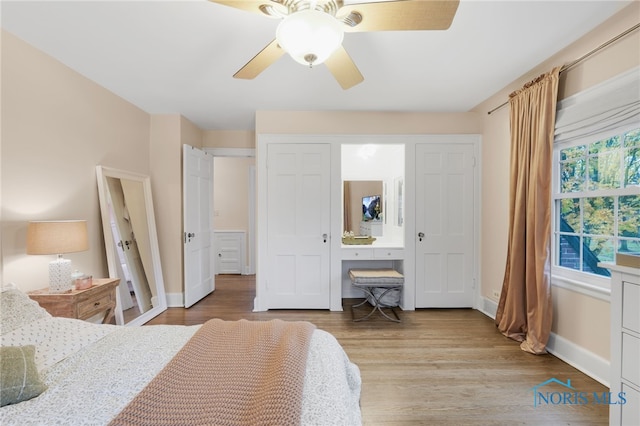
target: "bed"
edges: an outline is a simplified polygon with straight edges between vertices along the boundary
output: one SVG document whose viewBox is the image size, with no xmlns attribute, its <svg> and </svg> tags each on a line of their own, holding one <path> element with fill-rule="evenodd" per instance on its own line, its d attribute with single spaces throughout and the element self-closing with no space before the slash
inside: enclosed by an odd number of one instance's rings
<svg viewBox="0 0 640 426">
<path fill-rule="evenodd" d="M 0 329 L 2 350 L 0 363 L 4 372 L 16 373 L 18 368 L 6 366 L 16 351 L 20 351 L 26 370 L 24 377 L 34 381 L 31 387 L 22 387 L 23 397 L 32 392 L 36 397 L 5 405 L 13 395 L 6 394 L 3 383 L 0 419 L 1 425 L 107 425 L 120 418 L 136 404 L 190 346 L 198 335 L 202 335 L 208 324 L 196 326 L 161 325 L 137 327 L 93 324 L 79 320 L 53 317 L 18 289 L 9 287 L 0 292 Z M 293 396 L 293 405 L 299 405 L 298 416 L 291 424 L 314 425 L 353 425 L 362 424 L 359 404 L 361 381 L 358 367 L 350 361 L 341 346 L 331 334 L 312 327 L 302 367 L 301 392 Z M 188 411 L 196 421 L 185 420 L 183 424 L 211 424 L 211 420 L 203 421 L 200 414 L 208 409 L 210 400 L 189 401 Z M 221 325 L 236 327 L 260 327 L 272 322 L 228 322 L 216 320 Z M 217 371 L 217 383 L 227 380 L 237 384 L 237 371 L 230 377 L 224 378 L 225 371 Z M 215 421 L 215 424 L 247 424 L 247 419 L 232 418 L 228 421 Z M 191 387 L 191 379 L 177 381 L 180 390 Z M 140 424 L 163 424 L 158 419 L 142 418 Z M 238 375 L 253 378 L 259 374 L 248 371 Z M 256 424 L 274 424 L 257 416 Z M 235 362 L 236 355 L 226 357 L 225 362 Z M 253 402 L 248 401 L 246 411 L 252 410 Z M 171 389 L 163 382 L 157 389 Z M 175 391 L 170 396 L 182 395 Z M 118 424 L 131 424 L 126 420 Z"/>
</svg>

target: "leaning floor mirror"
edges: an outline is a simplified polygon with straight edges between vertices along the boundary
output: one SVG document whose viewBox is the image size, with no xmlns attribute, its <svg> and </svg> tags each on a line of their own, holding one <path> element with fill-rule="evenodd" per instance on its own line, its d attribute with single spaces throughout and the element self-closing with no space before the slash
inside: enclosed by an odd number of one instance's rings
<svg viewBox="0 0 640 426">
<path fill-rule="evenodd" d="M 162 274 L 152 198 L 150 180 L 148 176 L 97 165 L 96 172 L 109 277 L 121 279 L 117 293 L 116 321 L 117 325 L 142 325 L 167 309 L 167 305 Z"/>
</svg>

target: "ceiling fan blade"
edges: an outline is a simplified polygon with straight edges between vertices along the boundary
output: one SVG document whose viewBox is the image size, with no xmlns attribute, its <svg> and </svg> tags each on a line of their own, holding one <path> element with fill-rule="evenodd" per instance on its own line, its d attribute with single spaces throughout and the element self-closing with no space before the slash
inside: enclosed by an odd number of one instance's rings
<svg viewBox="0 0 640 426">
<path fill-rule="evenodd" d="M 364 79 L 362 75 L 344 47 L 340 46 L 325 62 L 325 64 L 338 82 L 344 90 L 348 89 L 362 82 Z"/>
<path fill-rule="evenodd" d="M 395 1 L 386 1 L 345 5 L 337 12 L 337 18 L 346 23 L 345 31 L 350 32 L 419 30 L 445 30 L 450 27 L 458 7 L 459 0 L 397 0 Z"/>
<path fill-rule="evenodd" d="M 252 79 L 259 75 L 263 71 L 282 56 L 286 52 L 280 47 L 275 39 L 264 48 L 239 70 L 233 75 L 234 78 L 245 79 Z"/>
<path fill-rule="evenodd" d="M 287 8 L 278 2 L 273 2 L 269 0 L 209 0 L 211 2 L 258 14 L 277 18 L 281 18 L 287 14 Z"/>
</svg>

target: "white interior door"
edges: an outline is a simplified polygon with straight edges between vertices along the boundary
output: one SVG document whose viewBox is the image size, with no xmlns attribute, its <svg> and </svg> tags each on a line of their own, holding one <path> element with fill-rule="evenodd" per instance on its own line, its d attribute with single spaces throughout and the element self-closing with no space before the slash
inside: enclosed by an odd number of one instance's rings
<svg viewBox="0 0 640 426">
<path fill-rule="evenodd" d="M 184 234 L 183 238 L 184 248 L 184 301 L 185 307 L 189 307 L 213 291 L 215 287 L 214 265 L 213 226 L 213 156 L 188 145 L 183 145 L 183 199 Z"/>
<path fill-rule="evenodd" d="M 329 309 L 330 305 L 330 148 L 330 144 L 284 144 L 270 143 L 267 149 L 267 248 L 268 255 L 267 308 Z"/>
<path fill-rule="evenodd" d="M 474 144 L 441 143 L 416 144 L 416 308 L 441 307 L 473 307 L 474 293 Z"/>
</svg>

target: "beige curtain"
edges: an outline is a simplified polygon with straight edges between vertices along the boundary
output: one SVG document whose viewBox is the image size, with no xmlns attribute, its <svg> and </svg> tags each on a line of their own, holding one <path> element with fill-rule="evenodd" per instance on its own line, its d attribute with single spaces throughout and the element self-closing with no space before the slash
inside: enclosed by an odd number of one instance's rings
<svg viewBox="0 0 640 426">
<path fill-rule="evenodd" d="M 496 315 L 497 328 L 506 336 L 521 342 L 521 349 L 536 354 L 546 353 L 546 346 L 552 325 L 552 308 L 550 280 L 551 186 L 553 142 L 559 74 L 559 67 L 527 84 L 523 89 L 510 94 L 511 157 L 510 162 L 510 216 L 508 250 L 502 291 Z"/>
<path fill-rule="evenodd" d="M 352 230 L 351 215 L 350 216 L 351 208 L 351 186 L 349 181 L 344 181 L 343 198 L 343 231 L 348 231 Z"/>
</svg>

